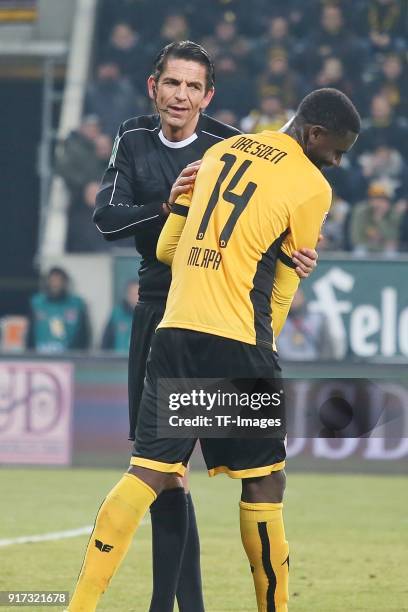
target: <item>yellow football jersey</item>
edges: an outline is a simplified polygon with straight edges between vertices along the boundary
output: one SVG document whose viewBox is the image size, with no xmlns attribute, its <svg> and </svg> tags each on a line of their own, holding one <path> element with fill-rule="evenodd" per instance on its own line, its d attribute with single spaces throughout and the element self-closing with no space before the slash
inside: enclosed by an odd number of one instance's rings
<svg viewBox="0 0 408 612">
<path fill-rule="evenodd" d="M 298 279 L 291 259 L 293 251 L 303 247 L 314 248 L 331 202 L 331 188 L 322 174 L 305 155 L 299 144 L 285 133 L 265 131 L 259 134 L 235 136 L 217 144 L 206 152 L 192 193 L 178 197 L 159 239 L 157 253 L 158 259 L 172 264 L 172 280 L 164 316 L 159 326 L 190 329 L 250 343 L 275 348 L 274 339 L 282 327 L 298 284 Z"/>
</svg>

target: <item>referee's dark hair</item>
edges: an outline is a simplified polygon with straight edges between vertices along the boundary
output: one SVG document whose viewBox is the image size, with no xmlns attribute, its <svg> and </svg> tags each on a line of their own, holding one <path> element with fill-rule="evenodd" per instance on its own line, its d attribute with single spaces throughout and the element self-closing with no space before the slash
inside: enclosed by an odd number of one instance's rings
<svg viewBox="0 0 408 612">
<path fill-rule="evenodd" d="M 197 62 L 206 68 L 206 92 L 213 88 L 215 83 L 215 76 L 214 65 L 207 51 L 200 45 L 194 42 L 186 40 L 171 43 L 167 45 L 159 52 L 154 61 L 154 66 L 153 77 L 157 83 L 166 66 L 167 60 L 171 58 L 188 60 Z"/>
<path fill-rule="evenodd" d="M 343 135 L 348 131 L 359 134 L 361 129 L 361 120 L 358 112 L 351 100 L 345 94 L 339 90 L 334 88 L 323 88 L 314 91 L 307 95 L 301 102 L 295 115 L 305 123 L 313 125 L 319 125 L 336 134 Z"/>
</svg>

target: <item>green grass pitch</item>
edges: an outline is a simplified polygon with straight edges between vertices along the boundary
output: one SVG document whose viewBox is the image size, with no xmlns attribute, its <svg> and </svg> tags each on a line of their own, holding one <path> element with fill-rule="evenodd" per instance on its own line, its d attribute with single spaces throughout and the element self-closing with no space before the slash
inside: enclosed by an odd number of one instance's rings
<svg viewBox="0 0 408 612">
<path fill-rule="evenodd" d="M 290 612 L 408 612 L 408 492 L 407 478 L 384 476 L 292 474 L 289 468 L 285 508 L 286 529 L 291 548 Z M 92 524 L 102 498 L 120 476 L 120 472 L 103 470 L 25 469 L 0 469 L 1 499 L 0 539 L 73 529 Z M 196 506 L 201 537 L 203 577 L 207 612 L 255 612 L 252 578 L 240 542 L 238 516 L 239 483 L 221 475 L 210 480 L 203 472 L 192 472 L 191 487 Z M 81 562 L 88 536 L 56 541 L 13 545 L 0 548 L 0 590 L 72 590 Z M 126 560 L 114 578 L 98 609 L 102 612 L 146 612 L 151 588 L 150 526 L 147 521 L 139 530 Z M 11 612 L 17 608 L 2 607 Z"/>
</svg>

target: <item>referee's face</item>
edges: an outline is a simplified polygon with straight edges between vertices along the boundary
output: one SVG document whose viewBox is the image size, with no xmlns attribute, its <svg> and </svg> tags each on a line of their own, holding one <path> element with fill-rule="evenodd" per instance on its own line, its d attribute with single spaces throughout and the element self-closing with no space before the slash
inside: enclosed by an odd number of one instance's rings
<svg viewBox="0 0 408 612">
<path fill-rule="evenodd" d="M 206 92 L 206 69 L 204 65 L 191 60 L 169 58 L 157 84 L 151 75 L 148 80 L 149 97 L 154 101 L 161 118 L 163 133 L 169 140 L 182 140 L 189 137 L 194 133 L 199 116 L 199 112 L 207 107 L 214 93 L 213 88 Z"/>
</svg>

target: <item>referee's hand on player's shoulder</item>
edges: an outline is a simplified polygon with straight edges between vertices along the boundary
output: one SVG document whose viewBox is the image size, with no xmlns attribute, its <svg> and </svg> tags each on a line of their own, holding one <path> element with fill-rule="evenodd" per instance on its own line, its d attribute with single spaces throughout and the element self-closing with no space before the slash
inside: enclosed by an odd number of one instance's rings
<svg viewBox="0 0 408 612">
<path fill-rule="evenodd" d="M 171 190 L 168 202 L 171 205 L 176 201 L 178 196 L 184 193 L 187 193 L 193 188 L 196 177 L 202 161 L 201 159 L 196 161 L 192 162 L 185 167 L 181 172 L 174 183 Z"/>
</svg>

